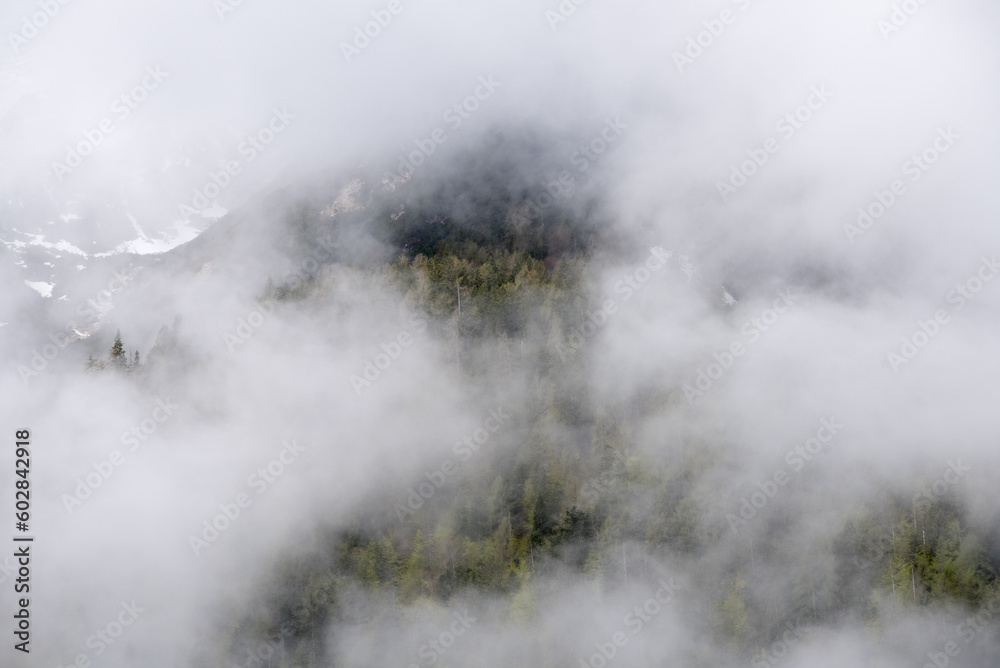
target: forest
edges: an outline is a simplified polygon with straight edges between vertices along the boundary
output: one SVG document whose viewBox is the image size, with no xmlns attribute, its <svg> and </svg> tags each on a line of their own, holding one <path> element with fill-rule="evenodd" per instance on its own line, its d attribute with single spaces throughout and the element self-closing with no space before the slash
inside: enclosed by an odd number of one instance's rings
<svg viewBox="0 0 1000 668">
<path fill-rule="evenodd" d="M 916 486 L 908 493 L 888 492 L 869 499 L 844 525 L 824 527 L 823 539 L 804 545 L 794 537 L 803 530 L 800 509 L 824 505 L 824 483 L 810 468 L 791 478 L 778 501 L 737 521 L 738 506 L 725 506 L 705 492 L 704 477 L 730 457 L 726 442 L 664 435 L 665 458 L 637 447 L 636 423 L 679 410 L 685 400 L 681 387 L 643 387 L 613 402 L 593 400 L 588 348 L 570 345 L 569 336 L 600 303 L 584 280 L 593 257 L 587 236 L 575 233 L 555 213 L 526 228 L 504 225 L 504 208 L 491 215 L 488 201 L 485 227 L 473 228 L 423 210 L 374 231 L 399 249 L 386 263 L 360 269 L 371 283 L 389 287 L 410 312 L 424 314 L 434 335 L 450 344 L 450 363 L 473 383 L 522 383 L 528 414 L 518 414 L 518 434 L 504 434 L 504 425 L 468 466 L 460 460 L 438 477 L 415 478 L 406 493 L 390 490 L 367 501 L 352 526 L 318 529 L 312 545 L 274 565 L 274 579 L 249 608 L 234 611 L 225 635 L 232 656 L 246 656 L 262 643 L 281 641 L 281 666 L 319 666 L 329 650 L 324 630 L 332 621 L 362 633 L 429 601 L 447 604 L 472 592 L 501 603 L 508 624 L 532 625 L 538 605 L 568 571 L 590 583 L 596 592 L 613 592 L 645 572 L 652 558 L 681 565 L 703 606 L 698 611 L 712 630 L 712 643 L 733 660 L 771 666 L 773 644 L 785 631 L 860 619 L 876 636 L 885 622 L 916 610 L 956 604 L 975 610 L 998 593 L 998 527 L 977 526 L 949 489 Z M 142 366 L 137 351 L 130 358 L 119 332 L 105 361 L 88 360 L 87 367 L 143 374 L 185 358 L 167 326 Z M 269 279 L 259 295 L 283 308 L 308 308 L 325 300 L 332 281 L 321 272 L 292 288 Z M 541 634 L 530 652 L 539 665 L 559 665 Z M 434 483 L 430 497 L 416 491 L 427 481 Z M 780 590 L 764 585 L 782 572 Z M 418 226 L 427 217 L 437 224 Z"/>
</svg>

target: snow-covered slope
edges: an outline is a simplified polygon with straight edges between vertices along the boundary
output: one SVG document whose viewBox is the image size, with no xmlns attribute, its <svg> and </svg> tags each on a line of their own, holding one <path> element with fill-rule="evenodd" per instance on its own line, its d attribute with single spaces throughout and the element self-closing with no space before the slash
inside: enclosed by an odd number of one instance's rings
<svg viewBox="0 0 1000 668">
<path fill-rule="evenodd" d="M 0 221 L 0 246 L 7 250 L 2 261 L 12 262 L 21 272 L 24 282 L 44 298 L 64 296 L 69 284 L 79 272 L 86 270 L 93 260 L 121 256 L 145 256 L 165 253 L 195 239 L 208 226 L 186 221 L 175 221 L 169 230 L 150 235 L 146 234 L 138 221 L 127 210 L 125 214 L 131 223 L 135 234 L 134 238 L 125 238 L 109 248 L 92 247 L 98 244 L 92 241 L 90 249 L 80 248 L 89 244 L 80 240 L 80 231 L 72 229 L 73 224 L 81 218 L 73 213 L 60 214 L 51 220 L 22 220 L 15 225 L 5 225 L 6 221 Z M 62 232 L 69 232 L 72 239 L 60 238 Z"/>
</svg>

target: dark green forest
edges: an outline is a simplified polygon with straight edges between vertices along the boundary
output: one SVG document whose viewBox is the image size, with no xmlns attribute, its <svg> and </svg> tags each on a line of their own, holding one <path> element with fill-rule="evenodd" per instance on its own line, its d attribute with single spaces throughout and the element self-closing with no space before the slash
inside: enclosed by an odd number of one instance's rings
<svg viewBox="0 0 1000 668">
<path fill-rule="evenodd" d="M 496 443 L 416 509 L 402 506 L 398 488 L 368 499 L 350 527 L 318 528 L 309 545 L 274 566 L 273 577 L 248 606 L 233 610 L 224 632 L 231 656 L 244 657 L 262 642 L 281 642 L 282 653 L 271 666 L 329 666 L 328 626 L 361 629 L 406 615 L 406 610 L 429 600 L 446 603 L 471 591 L 503 604 L 507 623 L 531 626 L 538 607 L 568 570 L 600 591 L 613 593 L 654 559 L 676 563 L 690 576 L 691 597 L 703 603 L 690 614 L 704 617 L 714 645 L 735 661 L 758 661 L 791 621 L 806 627 L 860 619 L 876 635 L 886 622 L 916 610 L 956 604 L 974 610 L 998 590 L 1000 527 L 977 526 L 952 492 L 915 502 L 914 496 L 927 481 L 915 480 L 911 489 L 887 492 L 862 504 L 844 525 L 824 527 L 822 539 L 801 547 L 805 510 L 826 504 L 823 488 L 805 475 L 794 480 L 788 493 L 737 534 L 714 498 L 706 498 L 699 481 L 732 457 L 725 444 L 706 438 L 664 435 L 665 456 L 655 457 L 637 446 L 637 423 L 683 409 L 684 395 L 678 387 L 644 387 L 613 402 L 596 400 L 589 389 L 590 349 L 574 350 L 567 337 L 597 303 L 585 281 L 593 247 L 592 225 L 571 225 L 567 214 L 555 209 L 525 225 L 510 224 L 510 204 L 531 193 L 480 202 L 474 190 L 467 209 L 480 212 L 475 225 L 450 209 L 421 205 L 371 231 L 397 252 L 378 266 L 363 268 L 373 283 L 389 286 L 409 311 L 425 314 L 436 337 L 452 343 L 450 363 L 474 383 L 517 383 L 526 394 L 516 434 L 499 433 Z M 305 308 L 325 300 L 325 283 L 322 272 L 295 287 L 269 281 L 260 294 L 283 308 Z M 168 326 L 147 365 L 170 364 L 174 350 Z M 561 665 L 542 636 L 530 651 L 539 666 Z M 106 367 L 132 368 L 118 337 Z M 782 585 L 768 586 L 778 572 Z M 448 199 L 438 192 L 427 201 Z"/>
</svg>

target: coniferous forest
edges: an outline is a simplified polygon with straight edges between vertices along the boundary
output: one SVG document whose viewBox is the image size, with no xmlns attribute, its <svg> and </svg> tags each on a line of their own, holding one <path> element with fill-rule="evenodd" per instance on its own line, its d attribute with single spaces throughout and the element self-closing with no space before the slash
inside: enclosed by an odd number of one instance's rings
<svg viewBox="0 0 1000 668">
<path fill-rule="evenodd" d="M 489 411 L 500 426 L 481 443 L 473 435 L 398 484 L 366 495 L 337 526 L 314 527 L 305 547 L 276 558 L 250 599 L 228 611 L 219 627 L 226 653 L 251 659 L 262 646 L 276 652 L 273 666 L 325 665 L 345 637 L 377 645 L 379 635 L 438 606 L 448 609 L 473 599 L 495 625 L 522 630 L 532 665 L 566 665 L 551 630 L 535 625 L 569 580 L 596 599 L 620 595 L 636 582 L 660 582 L 665 564 L 684 576 L 676 610 L 703 628 L 711 651 L 690 650 L 691 665 L 713 665 L 717 660 L 775 666 L 790 627 L 798 640 L 839 624 L 859 624 L 876 639 L 908 616 L 960 608 L 973 612 L 997 597 L 1000 527 L 977 519 L 961 495 L 931 487 L 933 479 L 916 477 L 898 488 L 888 481 L 855 500 L 830 525 L 811 526 L 812 514 L 830 502 L 832 484 L 822 460 L 835 458 L 836 441 L 822 448 L 813 467 L 804 468 L 776 493 L 767 484 L 720 491 L 712 479 L 737 464 L 738 448 L 717 435 L 666 431 L 649 434 L 648 428 L 688 409 L 683 383 L 657 382 L 605 393 L 593 383 L 601 361 L 592 352 L 602 335 L 601 298 L 592 285 L 599 236 L 587 215 L 559 210 L 523 225 L 506 204 L 474 199 L 453 217 L 448 193 L 436 191 L 402 216 L 378 215 L 366 228 L 393 250 L 376 264 L 348 258 L 284 280 L 267 277 L 253 300 L 283 314 L 320 312 L 337 297 L 340 281 L 382 293 L 386 307 L 410 314 L 406 325 L 440 342 L 440 364 L 482 396 L 520 396 Z M 197 355 L 185 347 L 182 329 L 164 325 L 149 355 L 150 368 L 129 361 L 119 332 L 105 362 L 88 360 L 87 367 L 137 372 L 139 385 L 182 373 Z M 723 316 L 733 308 L 712 285 L 683 271 L 684 259 L 667 252 L 666 269 L 637 290 L 617 288 L 640 310 L 653 304 L 642 295 L 680 288 L 699 295 Z M 357 394 L 376 391 L 379 380 L 360 370 L 349 379 Z M 301 210 L 291 216 L 303 230 L 314 230 L 319 216 Z M 400 205 L 392 196 L 380 206 L 391 213 Z M 968 474 L 961 463 L 947 480 Z M 516 195 L 500 192 L 503 202 L 517 201 Z M 758 498 L 775 497 L 758 511 Z"/>
<path fill-rule="evenodd" d="M 223 0 L 171 3 L 11 0 L 0 7 L 0 393 L 0 511 L 10 543 L 0 554 L 1 668 L 1000 668 L 1000 340 L 999 2 L 896 0 L 670 2 L 574 0 L 299 2 Z"/>
</svg>

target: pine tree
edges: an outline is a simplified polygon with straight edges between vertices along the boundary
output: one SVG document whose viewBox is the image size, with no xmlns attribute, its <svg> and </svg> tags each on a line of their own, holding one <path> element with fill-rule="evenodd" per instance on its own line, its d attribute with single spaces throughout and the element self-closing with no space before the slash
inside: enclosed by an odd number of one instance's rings
<svg viewBox="0 0 1000 668">
<path fill-rule="evenodd" d="M 412 551 L 404 563 L 400 577 L 400 602 L 409 603 L 428 592 L 429 587 L 426 577 L 427 566 L 426 552 L 422 532 L 418 530 L 414 539 Z"/>
<path fill-rule="evenodd" d="M 140 358 L 138 350 L 136 350 L 134 354 L 132 366 L 133 369 L 138 368 L 140 365 Z"/>
<path fill-rule="evenodd" d="M 120 330 L 117 331 L 114 343 L 109 352 L 109 362 L 114 366 L 120 369 L 125 369 L 128 364 L 128 360 L 121 337 Z"/>
</svg>

